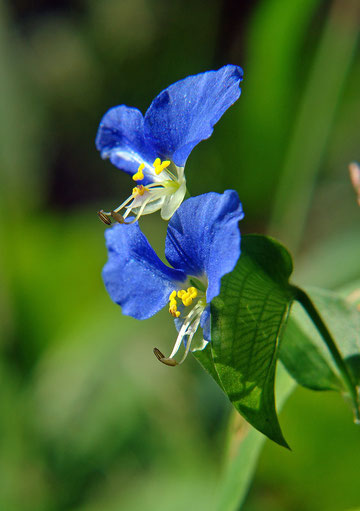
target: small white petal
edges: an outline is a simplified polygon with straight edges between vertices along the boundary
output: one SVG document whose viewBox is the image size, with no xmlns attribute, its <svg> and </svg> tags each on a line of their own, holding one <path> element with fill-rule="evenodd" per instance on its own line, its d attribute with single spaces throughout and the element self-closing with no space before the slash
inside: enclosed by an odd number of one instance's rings
<svg viewBox="0 0 360 511">
<path fill-rule="evenodd" d="M 167 197 L 163 196 L 159 198 L 150 202 L 146 205 L 142 214 L 143 215 L 145 215 L 153 213 L 161 209 L 166 198 Z M 144 201 L 141 202 L 141 204 L 139 200 L 139 203 L 135 203 L 135 207 L 130 208 L 132 209 L 132 213 L 135 215 L 137 214 L 141 206 Z M 136 199 L 138 198 L 137 196 Z"/>
<path fill-rule="evenodd" d="M 184 180 L 176 192 L 166 197 L 161 209 L 161 216 L 163 220 L 169 220 L 181 204 L 182 203 L 186 193 L 186 181 Z"/>
<path fill-rule="evenodd" d="M 206 341 L 205 339 L 202 339 L 195 341 L 195 343 L 193 342 L 191 351 L 194 352 L 198 351 L 202 351 L 207 346 L 209 341 Z"/>
</svg>

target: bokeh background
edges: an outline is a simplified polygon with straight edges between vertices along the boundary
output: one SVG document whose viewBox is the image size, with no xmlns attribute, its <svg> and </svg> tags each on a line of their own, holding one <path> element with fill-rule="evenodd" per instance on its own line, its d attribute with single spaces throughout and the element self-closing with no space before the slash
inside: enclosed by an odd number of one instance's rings
<svg viewBox="0 0 360 511">
<path fill-rule="evenodd" d="M 260 0 L 249 2 L 234 0 L 0 0 L 0 305 L 1 309 L 0 408 L 0 511 L 213 510 L 226 456 L 224 446 L 230 408 L 224 396 L 192 357 L 177 370 L 160 365 L 151 353 L 154 345 L 167 353 L 171 348 L 176 331 L 166 312 L 144 323 L 123 316 L 104 291 L 100 273 L 106 258 L 102 226 L 95 211 L 112 208 L 128 196 L 130 178 L 99 158 L 93 144 L 99 121 L 107 109 L 122 102 L 145 110 L 157 93 L 178 79 L 229 63 L 240 64 L 245 70 L 242 97 L 222 118 L 210 139 L 198 145 L 187 162 L 187 179 L 192 195 L 234 187 L 239 192 L 247 218 L 241 223 L 242 232 L 267 232 L 280 238 L 294 252 L 297 284 L 335 288 L 360 278 L 360 212 L 349 180 L 347 164 L 359 158 L 360 107 L 359 2 L 355 0 Z M 360 430 L 353 425 L 350 410 L 338 395 L 296 389 L 280 416 L 292 453 L 267 442 L 244 508 L 248 511 L 345 511 L 360 506 Z M 156 248 L 162 252 L 165 228 L 156 214 L 143 220 L 144 229 Z"/>
</svg>

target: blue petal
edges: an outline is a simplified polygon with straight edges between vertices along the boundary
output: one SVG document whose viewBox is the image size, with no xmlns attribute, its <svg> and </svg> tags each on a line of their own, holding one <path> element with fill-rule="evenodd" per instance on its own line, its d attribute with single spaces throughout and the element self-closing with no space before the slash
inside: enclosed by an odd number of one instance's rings
<svg viewBox="0 0 360 511">
<path fill-rule="evenodd" d="M 137 109 L 121 105 L 111 109 L 105 114 L 100 123 L 96 138 L 96 147 L 101 153 L 102 158 L 109 158 L 112 164 L 132 175 L 137 172 L 139 165 L 143 162 L 148 166 L 144 170 L 144 174 L 151 174 L 152 165 L 157 156 L 155 151 L 144 135 L 144 119 L 142 113 Z M 143 185 L 152 180 L 148 178 L 142 181 Z"/>
<path fill-rule="evenodd" d="M 213 127 L 226 111 L 240 96 L 239 84 L 242 80 L 243 72 L 239 66 L 227 65 L 216 71 L 210 71 L 183 79 L 170 86 L 159 94 L 154 100 L 145 114 L 145 135 L 152 142 L 155 149 L 163 159 L 170 159 L 178 166 L 183 167 L 192 149 L 201 141 L 210 137 L 213 131 Z"/>
<path fill-rule="evenodd" d="M 208 305 L 205 309 L 201 317 L 200 324 L 203 330 L 203 336 L 204 340 L 209 341 L 211 340 L 211 332 L 210 311 L 210 306 Z"/>
<path fill-rule="evenodd" d="M 106 230 L 105 234 L 108 251 L 108 261 L 105 265 L 102 274 L 105 286 L 113 301 L 121 306 L 123 314 L 139 319 L 146 319 L 152 316 L 160 310 L 167 304 L 170 293 L 175 289 L 180 289 L 182 284 L 186 277 L 182 271 L 172 269 L 163 264 L 154 251 L 141 231 L 137 223 L 129 225 L 122 225 L 118 224 L 111 228 Z"/>
<path fill-rule="evenodd" d="M 207 298 L 208 303 L 219 294 L 221 277 L 227 273 L 233 270 L 240 255 L 240 232 L 237 224 L 244 216 L 237 192 L 228 189 L 224 194 L 210 193 L 191 198 L 184 202 L 170 220 L 167 232 L 165 253 L 168 261 L 175 268 L 182 270 L 189 275 L 200 277 L 206 276 L 208 281 Z"/>
</svg>

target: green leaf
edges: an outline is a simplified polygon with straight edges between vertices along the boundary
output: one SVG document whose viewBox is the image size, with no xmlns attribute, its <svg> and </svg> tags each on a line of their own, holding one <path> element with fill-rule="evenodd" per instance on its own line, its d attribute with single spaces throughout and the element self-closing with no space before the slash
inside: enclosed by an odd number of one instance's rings
<svg viewBox="0 0 360 511">
<path fill-rule="evenodd" d="M 280 358 L 289 372 L 300 385 L 317 390 L 334 390 L 343 391 L 344 387 L 338 375 L 335 365 L 320 336 L 303 310 L 294 306 L 280 349 Z M 353 377 L 355 383 L 360 384 L 360 312 L 358 308 L 358 300 L 360 300 L 360 282 L 358 287 L 343 296 L 339 293 L 313 288 L 306 290 L 316 306 L 336 341 L 339 350 Z"/>
<path fill-rule="evenodd" d="M 215 371 L 224 391 L 240 414 L 254 427 L 279 444 L 288 447 L 281 430 L 276 413 L 274 391 L 275 373 L 279 340 L 283 328 L 286 322 L 290 306 L 294 298 L 292 290 L 287 281 L 292 271 L 291 257 L 284 247 L 271 238 L 259 235 L 247 235 L 242 238 L 242 254 L 234 271 L 223 278 L 220 295 L 214 299 L 211 305 L 212 323 L 212 334 L 211 351 L 213 363 L 210 373 Z"/>
<path fill-rule="evenodd" d="M 339 391 L 343 390 L 343 386 L 330 361 L 328 354 L 323 349 L 325 346 L 321 338 L 319 338 L 319 343 L 314 343 L 308 335 L 304 331 L 302 326 L 304 322 L 310 322 L 309 318 L 305 318 L 304 321 L 299 321 L 294 313 L 296 306 L 294 306 L 280 345 L 279 357 L 288 371 L 299 384 L 313 390 L 335 390 Z M 318 335 L 313 325 L 315 336 Z"/>
<path fill-rule="evenodd" d="M 193 354 L 198 361 L 209 374 L 224 391 L 222 384 L 216 369 L 213 359 L 210 342 L 204 349 L 196 351 L 192 351 Z"/>
</svg>

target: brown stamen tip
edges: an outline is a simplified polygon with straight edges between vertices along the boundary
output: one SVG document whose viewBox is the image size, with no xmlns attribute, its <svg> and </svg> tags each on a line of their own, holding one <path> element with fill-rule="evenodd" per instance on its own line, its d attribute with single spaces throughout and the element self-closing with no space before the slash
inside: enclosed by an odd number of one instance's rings
<svg viewBox="0 0 360 511">
<path fill-rule="evenodd" d="M 125 222 L 124 218 L 120 213 L 113 211 L 111 211 L 111 214 L 112 218 L 120 224 L 124 224 Z"/>
<path fill-rule="evenodd" d="M 156 348 L 154 348 L 153 351 L 157 359 L 165 365 L 173 367 L 177 365 L 177 363 L 174 359 L 165 357 L 164 356 L 161 351 Z"/>
<path fill-rule="evenodd" d="M 98 216 L 103 223 L 107 225 L 111 225 L 111 220 L 107 214 L 102 210 L 99 210 L 97 213 Z"/>
</svg>

